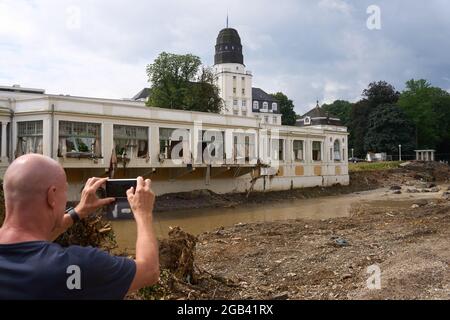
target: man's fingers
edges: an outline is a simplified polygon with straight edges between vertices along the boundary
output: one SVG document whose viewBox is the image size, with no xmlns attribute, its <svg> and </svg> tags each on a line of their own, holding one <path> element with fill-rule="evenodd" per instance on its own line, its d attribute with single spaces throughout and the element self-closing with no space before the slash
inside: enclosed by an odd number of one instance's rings
<svg viewBox="0 0 450 320">
<path fill-rule="evenodd" d="M 145 185 L 146 189 L 150 189 L 151 187 L 151 180 L 150 179 L 146 179 L 145 181 Z"/>
<path fill-rule="evenodd" d="M 105 183 L 109 178 L 94 178 L 92 179 L 97 179 L 93 182 L 92 187 L 92 189 L 93 187 L 96 192 L 97 190 L 97 189 Z"/>
<path fill-rule="evenodd" d="M 92 177 L 88 179 L 85 186 L 87 187 L 91 187 L 94 183 L 100 179 L 101 178 L 96 177 Z"/>
<path fill-rule="evenodd" d="M 134 187 L 131 187 L 131 188 L 126 191 L 126 193 L 129 200 L 130 198 L 130 197 L 134 195 Z"/>
<path fill-rule="evenodd" d="M 137 180 L 136 191 L 137 191 L 144 187 L 145 187 L 145 183 L 142 177 L 140 175 L 138 178 L 137 176 Z"/>
<path fill-rule="evenodd" d="M 113 198 L 105 198 L 103 199 L 99 199 L 98 202 L 100 206 L 108 205 L 108 204 L 112 203 L 117 199 Z"/>
</svg>

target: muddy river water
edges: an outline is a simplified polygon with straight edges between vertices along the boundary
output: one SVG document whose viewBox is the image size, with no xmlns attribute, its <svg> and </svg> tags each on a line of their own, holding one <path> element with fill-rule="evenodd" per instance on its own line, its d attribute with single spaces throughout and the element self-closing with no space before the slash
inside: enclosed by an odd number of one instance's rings
<svg viewBox="0 0 450 320">
<path fill-rule="evenodd" d="M 204 232 L 241 223 L 262 222 L 303 218 L 304 219 L 325 219 L 349 216 L 353 208 L 362 204 L 366 205 L 386 208 L 393 207 L 409 207 L 416 198 L 432 198 L 438 196 L 431 194 L 407 194 L 395 195 L 386 189 L 378 189 L 369 191 L 337 196 L 330 196 L 307 199 L 300 199 L 252 205 L 244 205 L 233 208 L 207 208 L 158 212 L 154 214 L 154 228 L 158 238 L 167 237 L 169 227 L 178 226 L 190 233 L 198 235 Z M 136 236 L 136 225 L 134 219 L 112 221 L 118 245 L 120 250 L 134 251 Z"/>
</svg>

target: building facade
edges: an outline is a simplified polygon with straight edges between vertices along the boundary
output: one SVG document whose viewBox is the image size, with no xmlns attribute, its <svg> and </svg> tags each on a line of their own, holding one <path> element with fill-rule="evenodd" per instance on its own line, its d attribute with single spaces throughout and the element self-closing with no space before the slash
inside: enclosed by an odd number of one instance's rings
<svg viewBox="0 0 450 320">
<path fill-rule="evenodd" d="M 51 157 L 59 162 L 65 170 L 69 181 L 69 200 L 76 201 L 84 183 L 91 176 L 108 176 L 116 178 L 134 178 L 139 175 L 150 178 L 156 194 L 161 194 L 206 189 L 218 193 L 277 190 L 316 186 L 327 186 L 339 183 L 344 185 L 349 183 L 347 156 L 347 129 L 336 122 L 310 126 L 281 126 L 281 117 L 277 103 L 261 89 L 252 88 L 252 74 L 245 69 L 239 35 L 227 29 L 220 32 L 216 46 L 215 70 L 222 97 L 229 108 L 221 114 L 206 113 L 149 107 L 145 106 L 145 92 L 140 92 L 137 99 L 123 100 L 92 98 L 46 94 L 44 90 L 23 88 L 18 86 L 0 88 L 0 113 L 1 133 L 0 178 L 14 158 L 27 153 L 38 153 Z"/>
</svg>

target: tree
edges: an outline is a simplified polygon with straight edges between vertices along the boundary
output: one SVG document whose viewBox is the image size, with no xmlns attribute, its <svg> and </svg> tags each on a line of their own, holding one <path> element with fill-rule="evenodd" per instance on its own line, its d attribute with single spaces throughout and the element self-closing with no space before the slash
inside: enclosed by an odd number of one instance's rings
<svg viewBox="0 0 450 320">
<path fill-rule="evenodd" d="M 337 100 L 330 104 L 323 104 L 321 108 L 331 116 L 339 118 L 341 120 L 342 124 L 348 127 L 350 123 L 350 119 L 352 107 L 352 103 L 349 102 L 344 100 Z"/>
<path fill-rule="evenodd" d="M 366 134 L 368 122 L 368 117 L 370 113 L 370 108 L 369 104 L 367 100 L 361 100 L 352 105 L 352 107 L 348 130 L 350 131 L 349 142 L 349 149 L 353 148 L 355 156 L 360 157 L 364 157 L 366 150 L 364 146 L 364 141 Z"/>
<path fill-rule="evenodd" d="M 212 68 L 202 67 L 201 73 L 196 78 L 194 82 L 190 82 L 189 85 L 190 90 L 187 91 L 184 102 L 188 110 L 192 110 L 204 112 L 211 112 L 220 113 L 222 105 L 222 100 L 219 95 L 219 89 L 214 83 L 214 75 L 211 69 Z"/>
<path fill-rule="evenodd" d="M 277 92 L 276 94 L 272 94 L 273 97 L 278 101 L 278 105 L 280 109 L 280 111 L 282 115 L 282 125 L 289 125 L 293 126 L 296 122 L 297 116 L 294 110 L 294 106 L 293 101 L 289 99 L 286 95 L 281 92 Z"/>
<path fill-rule="evenodd" d="M 392 85 L 384 81 L 379 81 L 377 82 L 373 82 L 369 84 L 368 88 L 363 90 L 362 97 L 369 102 L 370 108 L 374 108 L 381 104 L 394 104 L 398 101 L 400 94 Z"/>
<path fill-rule="evenodd" d="M 402 145 L 403 152 L 408 153 L 412 153 L 414 146 L 414 128 L 413 124 L 402 109 L 396 105 L 392 104 L 386 104 L 380 105 L 370 114 L 368 121 L 368 125 L 364 141 L 366 150 L 374 152 L 385 152 L 393 154 L 398 153 L 399 145 Z"/>
<path fill-rule="evenodd" d="M 147 72 L 151 86 L 150 91 L 151 93 L 146 105 L 165 108 L 211 112 L 220 112 L 222 105 L 222 101 L 218 94 L 218 89 L 214 83 L 211 70 L 207 68 L 201 68 L 201 62 L 200 58 L 192 54 L 180 55 L 162 52 L 153 63 L 147 66 Z"/>
<path fill-rule="evenodd" d="M 350 136 L 349 147 L 354 148 L 356 155 L 361 156 L 362 157 L 368 150 L 365 143 L 366 133 L 368 126 L 368 120 L 372 112 L 379 106 L 385 104 L 395 104 L 398 100 L 400 94 L 395 89 L 393 86 L 384 81 L 370 83 L 367 89 L 364 89 L 362 95 L 362 99 L 353 105 L 351 112 L 349 124 Z"/>
<path fill-rule="evenodd" d="M 414 123 L 415 127 L 415 142 L 416 148 L 438 148 L 438 151 L 444 152 L 446 144 L 445 143 L 450 137 L 450 94 L 438 87 L 432 87 L 425 79 L 416 80 L 412 79 L 406 82 L 406 87 L 401 95 L 398 103 Z"/>
</svg>

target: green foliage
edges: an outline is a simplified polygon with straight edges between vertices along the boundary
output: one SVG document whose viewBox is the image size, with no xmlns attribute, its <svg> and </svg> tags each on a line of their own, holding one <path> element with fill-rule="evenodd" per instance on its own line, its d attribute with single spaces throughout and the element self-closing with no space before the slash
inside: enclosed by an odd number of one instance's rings
<svg viewBox="0 0 450 320">
<path fill-rule="evenodd" d="M 353 104 L 349 124 L 349 130 L 350 134 L 349 139 L 349 148 L 354 148 L 354 155 L 361 158 L 365 156 L 366 152 L 364 145 L 364 141 L 368 124 L 368 119 L 370 112 L 370 106 L 367 100 L 361 100 Z"/>
<path fill-rule="evenodd" d="M 294 110 L 294 106 L 293 101 L 289 99 L 286 95 L 281 92 L 277 92 L 276 94 L 272 94 L 273 97 L 278 101 L 278 105 L 280 109 L 280 111 L 282 115 L 282 125 L 291 125 L 291 126 L 295 125 L 297 116 Z"/>
<path fill-rule="evenodd" d="M 432 87 L 425 79 L 416 80 L 412 79 L 406 82 L 406 87 L 401 95 L 398 103 L 403 109 L 415 125 L 415 142 L 417 148 L 438 148 L 442 152 L 448 152 L 448 147 L 445 147 L 450 138 L 450 94 L 440 88 Z"/>
<path fill-rule="evenodd" d="M 367 130 L 369 125 L 369 118 L 372 112 L 381 105 L 386 104 L 395 104 L 398 100 L 399 94 L 393 86 L 384 81 L 370 83 L 367 89 L 364 89 L 362 95 L 363 99 L 353 105 L 351 112 L 349 124 L 350 135 L 349 144 L 350 148 L 354 148 L 355 155 L 361 157 L 365 155 L 368 150 L 365 142 Z M 371 141 L 371 145 L 373 145 L 374 141 Z M 380 152 L 385 150 L 376 150 Z"/>
<path fill-rule="evenodd" d="M 147 74 L 152 85 L 150 91 L 151 93 L 147 105 L 157 107 L 219 113 L 223 104 L 219 96 L 219 90 L 214 83 L 214 78 L 211 69 L 207 68 L 201 68 L 201 62 L 200 58 L 192 54 L 180 55 L 163 52 L 155 59 L 154 63 L 147 66 Z"/>
<path fill-rule="evenodd" d="M 402 145 L 402 150 L 406 153 L 412 153 L 414 149 L 413 125 L 401 108 L 396 105 L 388 104 L 379 106 L 371 112 L 368 121 L 368 125 L 364 141 L 365 145 L 364 148 L 368 151 L 377 151 L 386 152 L 389 154 L 395 154 L 398 150 L 399 143 Z"/>
<path fill-rule="evenodd" d="M 340 119 L 343 125 L 348 126 L 349 126 L 352 107 L 352 103 L 349 102 L 344 100 L 337 100 L 330 104 L 325 104 L 320 107 L 331 116 L 336 117 Z"/>
<path fill-rule="evenodd" d="M 362 95 L 363 99 L 367 100 L 369 104 L 371 109 L 375 108 L 381 104 L 393 104 L 397 102 L 399 98 L 400 94 L 392 85 L 384 81 L 374 82 L 370 83 L 367 89 L 364 89 Z"/>
<path fill-rule="evenodd" d="M 370 171 L 375 171 L 393 169 L 400 167 L 398 166 L 403 162 L 397 161 L 391 161 L 387 162 L 370 162 L 350 163 L 349 166 L 349 172 Z"/>
</svg>

